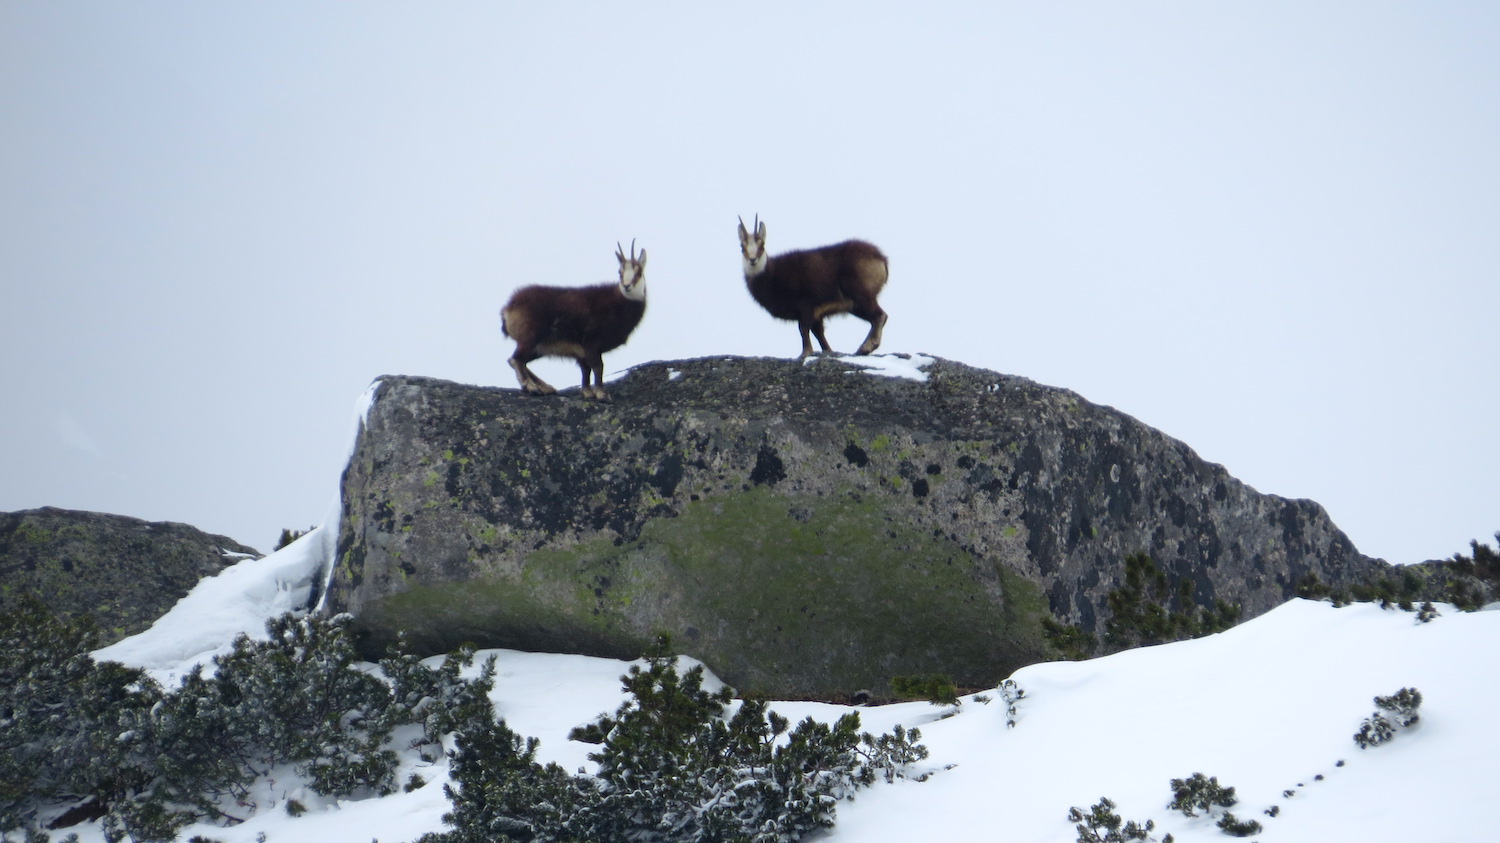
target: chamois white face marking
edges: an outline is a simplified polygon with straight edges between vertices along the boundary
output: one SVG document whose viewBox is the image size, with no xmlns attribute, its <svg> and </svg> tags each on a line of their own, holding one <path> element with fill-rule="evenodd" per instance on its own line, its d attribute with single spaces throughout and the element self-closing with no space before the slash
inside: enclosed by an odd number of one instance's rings
<svg viewBox="0 0 1500 843">
<path fill-rule="evenodd" d="M 636 301 L 644 301 L 646 297 L 646 286 L 644 274 L 644 268 L 646 261 L 646 253 L 643 249 L 638 258 L 627 258 L 622 254 L 617 255 L 620 262 L 620 289 L 626 298 Z"/>
<path fill-rule="evenodd" d="M 752 277 L 764 271 L 767 261 L 767 256 L 765 250 L 765 235 L 763 226 L 758 226 L 756 235 L 750 235 L 741 223 L 739 232 L 745 276 Z"/>
</svg>

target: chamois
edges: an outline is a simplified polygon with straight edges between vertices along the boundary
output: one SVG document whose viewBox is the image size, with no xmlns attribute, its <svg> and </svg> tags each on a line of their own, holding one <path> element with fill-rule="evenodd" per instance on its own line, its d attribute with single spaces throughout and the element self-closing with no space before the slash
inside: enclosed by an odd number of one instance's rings
<svg viewBox="0 0 1500 843">
<path fill-rule="evenodd" d="M 533 285 L 516 290 L 501 312 L 502 334 L 516 341 L 516 349 L 509 361 L 524 392 L 539 395 L 553 394 L 557 390 L 533 374 L 526 364 L 542 356 L 566 357 L 576 360 L 582 373 L 582 396 L 609 402 L 603 386 L 603 353 L 622 346 L 642 319 L 646 306 L 645 249 L 636 257 L 634 240 L 629 258 L 617 244 L 619 282 L 573 288 Z M 592 371 L 594 384 L 589 384 Z"/>
<path fill-rule="evenodd" d="M 876 300 L 888 280 L 888 259 L 875 245 L 859 240 L 851 240 L 815 249 L 792 251 L 771 258 L 765 251 L 766 227 L 756 216 L 754 234 L 747 231 L 740 217 L 738 228 L 746 283 L 753 298 L 775 318 L 797 321 L 802 339 L 801 360 L 813 353 L 809 333 L 816 337 L 824 353 L 832 350 L 825 336 L 824 319 L 830 315 L 849 313 L 868 322 L 871 328 L 856 354 L 867 355 L 879 347 L 888 317 Z"/>
</svg>

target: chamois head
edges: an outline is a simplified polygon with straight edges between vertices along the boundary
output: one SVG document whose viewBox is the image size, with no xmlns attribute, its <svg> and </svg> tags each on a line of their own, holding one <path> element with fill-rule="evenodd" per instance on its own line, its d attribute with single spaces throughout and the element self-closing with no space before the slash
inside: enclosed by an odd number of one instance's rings
<svg viewBox="0 0 1500 843">
<path fill-rule="evenodd" d="M 646 287 L 644 273 L 647 258 L 646 251 L 642 249 L 637 259 L 635 248 L 634 238 L 630 255 L 627 259 L 622 246 L 617 242 L 617 258 L 620 264 L 619 273 L 619 284 L 621 292 L 626 298 L 635 301 L 644 301 L 646 297 Z"/>
<path fill-rule="evenodd" d="M 758 213 L 755 218 L 754 233 L 752 234 L 746 230 L 741 217 L 738 229 L 746 277 L 753 277 L 760 274 L 765 269 L 768 258 L 765 247 L 766 241 L 766 226 L 758 220 Z"/>
</svg>

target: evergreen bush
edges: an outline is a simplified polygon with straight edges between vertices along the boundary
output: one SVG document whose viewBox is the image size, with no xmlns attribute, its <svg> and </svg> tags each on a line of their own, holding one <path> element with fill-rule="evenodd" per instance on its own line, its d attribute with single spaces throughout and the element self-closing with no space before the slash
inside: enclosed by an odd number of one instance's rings
<svg viewBox="0 0 1500 843">
<path fill-rule="evenodd" d="M 959 704 L 957 687 L 951 678 L 942 674 L 931 674 L 926 676 L 894 676 L 890 681 L 892 689 L 898 698 L 905 700 L 927 700 L 935 705 L 955 705 Z"/>
<path fill-rule="evenodd" d="M 1144 824 L 1124 820 L 1115 812 L 1116 804 L 1105 796 L 1086 813 L 1076 806 L 1069 809 L 1067 820 L 1076 824 L 1078 843 L 1127 843 L 1131 841 L 1154 841 L 1150 834 L 1154 829 L 1154 821 L 1148 819 Z M 1168 833 L 1160 843 L 1172 843 L 1173 837 Z"/>
<path fill-rule="evenodd" d="M 1245 837 L 1260 833 L 1264 827 L 1258 821 L 1251 819 L 1242 821 L 1237 819 L 1233 813 L 1226 811 L 1217 823 L 1217 827 L 1227 834 L 1238 837 Z"/>
<path fill-rule="evenodd" d="M 1170 784 L 1173 794 L 1173 800 L 1168 804 L 1168 808 L 1181 811 L 1185 817 L 1197 817 L 1199 811 L 1206 815 L 1211 815 L 1215 808 L 1228 808 L 1238 803 L 1234 787 L 1225 788 L 1218 784 L 1217 777 L 1208 777 L 1201 773 L 1194 773 L 1189 779 L 1171 779 Z"/>
<path fill-rule="evenodd" d="M 313 791 L 322 795 L 345 796 L 365 789 L 383 795 L 394 792 L 395 752 L 384 747 L 396 723 L 380 714 L 390 705 L 392 694 L 385 682 L 361 670 L 348 628 L 353 618 L 347 614 L 325 619 L 287 615 L 268 620 L 266 641 L 237 636 L 230 653 L 215 658 L 218 701 L 231 726 L 230 738 L 238 754 L 261 771 L 280 763 L 293 763 Z"/>
<path fill-rule="evenodd" d="M 285 616 L 267 621 L 268 641 L 237 638 L 231 652 L 216 659 L 212 676 L 198 667 L 167 692 L 140 670 L 91 659 L 99 637 L 88 618 L 60 619 L 36 599 L 22 599 L 0 614 L 0 835 L 23 834 L 38 840 L 37 816 L 49 806 L 73 803 L 86 818 L 100 818 L 105 840 L 162 841 L 175 839 L 182 826 L 201 820 L 235 823 L 246 818 L 229 813 L 246 797 L 254 780 L 277 764 L 292 763 L 314 791 L 327 795 L 393 792 L 396 755 L 387 744 L 395 727 L 420 722 L 425 740 L 434 743 L 482 700 L 486 715 L 494 665 L 487 664 L 477 680 L 463 680 L 458 672 L 473 661 L 472 647 L 449 656 L 439 668 L 428 668 L 399 653 L 392 655 L 394 677 L 389 685 L 361 668 L 348 632 L 349 616 L 324 619 Z"/>
<path fill-rule="evenodd" d="M 1147 553 L 1140 552 L 1127 556 L 1124 583 L 1110 592 L 1106 599 L 1111 615 L 1105 623 L 1105 642 L 1116 650 L 1199 637 L 1228 629 L 1238 621 L 1241 611 L 1239 607 L 1217 599 L 1213 607 L 1195 608 L 1190 580 L 1180 580 L 1174 592 L 1168 578 Z"/>
<path fill-rule="evenodd" d="M 1403 688 L 1391 696 L 1373 698 L 1378 710 L 1363 722 L 1360 729 L 1354 736 L 1354 741 L 1363 749 L 1381 744 L 1393 739 L 1398 728 L 1409 728 L 1421 720 L 1417 710 L 1422 705 L 1422 695 L 1415 688 Z"/>
<path fill-rule="evenodd" d="M 1095 635 L 1079 627 L 1061 623 L 1050 617 L 1043 617 L 1041 621 L 1044 637 L 1060 658 L 1072 661 L 1081 661 L 1092 657 L 1098 651 L 1098 641 Z"/>
<path fill-rule="evenodd" d="M 492 715 L 471 710 L 456 735 L 457 748 L 451 755 L 449 797 L 454 809 L 444 818 L 454 829 L 424 836 L 419 843 L 475 843 L 493 840 L 536 841 L 723 841 L 727 843 L 794 841 L 813 830 L 831 826 L 838 801 L 883 776 L 889 781 L 904 774 L 906 766 L 927 757 L 915 729 L 877 737 L 858 731 L 859 715 L 850 713 L 831 725 L 807 719 L 789 730 L 789 721 L 772 711 L 764 700 L 745 699 L 726 717 L 733 700 L 731 690 L 705 691 L 701 665 L 679 674 L 675 659 L 656 654 L 621 678 L 630 698 L 614 713 L 573 731 L 570 737 L 600 746 L 589 757 L 599 765 L 596 776 L 574 775 L 535 760 L 536 740 L 522 739 Z"/>
</svg>

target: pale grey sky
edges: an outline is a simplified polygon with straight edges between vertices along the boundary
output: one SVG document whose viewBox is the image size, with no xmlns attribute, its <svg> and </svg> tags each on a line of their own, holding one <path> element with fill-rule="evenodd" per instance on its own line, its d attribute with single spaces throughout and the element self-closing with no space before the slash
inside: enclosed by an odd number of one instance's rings
<svg viewBox="0 0 1500 843">
<path fill-rule="evenodd" d="M 1490 2 L 1284 2 L 688 3 L 64 2 L 0 1 L 0 352 L 8 373 L 0 404 L 0 511 L 52 505 L 187 522 L 269 551 L 280 529 L 319 522 L 333 496 L 349 443 L 355 399 L 380 374 L 402 372 L 513 388 L 497 308 L 520 283 L 585 284 L 612 278 L 616 240 L 649 249 L 650 309 L 630 344 L 605 358 L 611 372 L 643 361 L 723 354 L 794 356 L 797 331 L 759 311 L 742 287 L 735 215 L 765 219 L 772 252 L 863 236 L 891 256 L 884 351 L 929 353 L 1071 389 L 1166 431 L 1263 492 L 1319 500 L 1362 551 L 1399 562 L 1447 556 L 1500 529 L 1500 359 L 1494 340 L 1500 290 L 1500 5 Z M 853 350 L 865 326 L 849 319 L 829 330 L 837 348 Z M 572 363 L 542 363 L 540 376 L 573 385 Z"/>
</svg>

